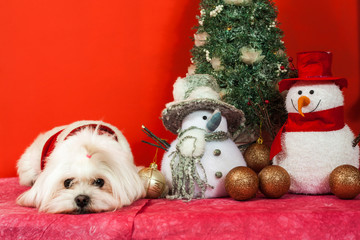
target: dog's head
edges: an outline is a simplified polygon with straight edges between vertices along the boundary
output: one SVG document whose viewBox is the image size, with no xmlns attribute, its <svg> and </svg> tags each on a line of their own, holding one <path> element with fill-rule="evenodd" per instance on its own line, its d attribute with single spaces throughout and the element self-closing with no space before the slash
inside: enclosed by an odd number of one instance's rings
<svg viewBox="0 0 360 240">
<path fill-rule="evenodd" d="M 141 180 L 137 173 L 137 169 L 133 162 L 132 154 L 125 139 L 120 138 L 116 140 L 110 135 L 97 133 L 94 129 L 86 128 L 77 132 L 62 142 L 57 143 L 53 151 L 47 159 L 46 166 L 37 179 L 31 189 L 21 195 L 17 200 L 20 205 L 26 206 L 37 207 L 41 211 L 52 213 L 84 213 L 108 211 L 115 210 L 125 205 L 129 205 L 135 200 L 144 196 L 144 188 Z"/>
</svg>

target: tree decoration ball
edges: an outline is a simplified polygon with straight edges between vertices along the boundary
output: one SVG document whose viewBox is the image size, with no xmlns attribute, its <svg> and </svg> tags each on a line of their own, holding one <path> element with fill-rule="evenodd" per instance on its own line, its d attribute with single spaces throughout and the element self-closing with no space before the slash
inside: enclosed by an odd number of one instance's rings
<svg viewBox="0 0 360 240">
<path fill-rule="evenodd" d="M 230 172 L 226 175 L 225 182 L 225 187 L 226 191 L 233 199 L 238 200 L 248 200 L 254 197 L 258 190 L 259 185 L 259 181 L 256 173 L 251 169 L 247 167 L 236 167 L 229 171 Z"/>
<path fill-rule="evenodd" d="M 351 165 L 343 165 L 339 166 L 332 171 L 330 175 L 329 181 L 331 192 L 339 198 L 344 199 L 352 199 L 356 197 L 360 192 L 360 174 L 359 170 L 355 167 Z"/>
<path fill-rule="evenodd" d="M 260 144 L 257 142 L 248 147 L 245 151 L 244 154 L 244 158 L 247 164 L 247 166 L 253 170 L 258 173 L 259 172 L 265 167 L 269 165 L 270 165 L 270 157 L 269 159 L 270 153 L 270 148 L 264 144 Z"/>
<path fill-rule="evenodd" d="M 144 185 L 146 194 L 145 198 L 150 198 L 152 199 L 159 198 L 163 195 L 165 190 L 166 190 L 166 182 L 165 178 L 161 172 L 157 169 L 157 164 L 155 163 L 151 163 L 149 167 L 141 169 L 138 173 L 142 180 Z"/>
<path fill-rule="evenodd" d="M 283 168 L 279 166 L 277 166 L 271 165 L 266 167 L 262 169 L 258 176 L 259 178 L 259 182 L 260 190 L 266 197 L 271 198 L 279 198 L 281 197 L 289 191 L 290 185 L 290 176 L 287 171 Z"/>
</svg>

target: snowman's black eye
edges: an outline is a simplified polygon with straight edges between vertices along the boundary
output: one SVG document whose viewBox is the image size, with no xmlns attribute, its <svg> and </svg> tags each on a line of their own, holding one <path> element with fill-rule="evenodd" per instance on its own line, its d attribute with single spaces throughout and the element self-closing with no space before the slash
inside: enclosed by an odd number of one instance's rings
<svg viewBox="0 0 360 240">
<path fill-rule="evenodd" d="M 309 92 L 310 94 L 314 94 L 314 90 L 310 90 Z"/>
<path fill-rule="evenodd" d="M 301 95 L 302 93 L 301 89 L 300 91 L 299 89 L 298 94 Z"/>
<path fill-rule="evenodd" d="M 203 116 L 203 120 L 207 120 L 207 116 Z"/>
</svg>

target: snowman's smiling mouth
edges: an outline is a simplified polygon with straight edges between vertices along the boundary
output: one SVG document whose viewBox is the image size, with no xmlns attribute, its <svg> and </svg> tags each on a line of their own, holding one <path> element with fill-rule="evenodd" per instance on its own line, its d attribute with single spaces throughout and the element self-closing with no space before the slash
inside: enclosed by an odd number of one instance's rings
<svg viewBox="0 0 360 240">
<path fill-rule="evenodd" d="M 321 100 L 321 98 L 315 108 L 311 111 L 307 112 L 309 113 L 313 112 L 319 107 Z M 298 112 L 299 112 L 297 108 L 295 106 L 293 102 L 293 99 L 291 99 L 291 103 L 292 103 L 294 109 Z"/>
</svg>

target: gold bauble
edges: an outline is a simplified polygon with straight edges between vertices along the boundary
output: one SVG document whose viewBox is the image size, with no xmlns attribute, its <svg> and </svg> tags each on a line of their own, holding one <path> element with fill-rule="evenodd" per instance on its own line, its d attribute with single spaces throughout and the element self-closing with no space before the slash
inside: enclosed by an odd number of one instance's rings
<svg viewBox="0 0 360 240">
<path fill-rule="evenodd" d="M 155 163 L 151 163 L 149 168 L 144 168 L 138 172 L 139 175 L 143 181 L 146 193 L 146 198 L 152 198 L 152 199 L 161 197 L 163 194 L 166 188 L 166 182 L 165 178 L 161 172 L 157 169 L 157 164 Z"/>
<path fill-rule="evenodd" d="M 258 190 L 259 185 L 259 181 L 256 173 L 251 169 L 247 167 L 235 167 L 226 175 L 225 182 L 225 187 L 226 191 L 233 199 L 238 200 L 247 200 L 253 198 L 256 194 Z"/>
<path fill-rule="evenodd" d="M 290 187 L 290 176 L 287 171 L 283 168 L 279 166 L 272 165 L 266 167 L 262 169 L 258 176 L 259 178 L 259 184 L 260 190 L 266 197 L 271 198 L 279 198 L 283 196 L 283 195 L 287 193 Z"/>
<path fill-rule="evenodd" d="M 359 170 L 355 167 L 351 165 L 341 165 L 334 169 L 331 173 L 329 179 L 330 188 L 332 193 L 338 197 L 342 199 L 352 199 L 356 197 L 360 192 L 360 174 Z"/>
<path fill-rule="evenodd" d="M 252 169 L 256 172 L 260 172 L 263 168 L 270 165 L 270 148 L 264 144 L 254 143 L 247 148 L 244 153 L 244 158 L 246 162 L 248 167 Z"/>
</svg>

